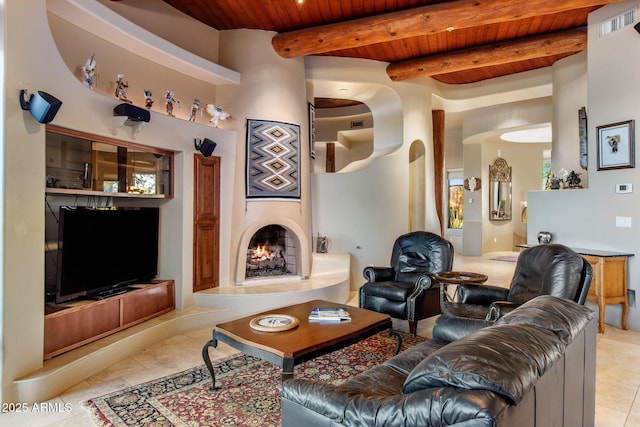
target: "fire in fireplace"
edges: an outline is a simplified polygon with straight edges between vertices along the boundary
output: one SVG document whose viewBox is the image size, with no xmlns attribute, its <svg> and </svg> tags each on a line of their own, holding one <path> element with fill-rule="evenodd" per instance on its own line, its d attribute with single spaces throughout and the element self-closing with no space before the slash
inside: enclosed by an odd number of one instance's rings
<svg viewBox="0 0 640 427">
<path fill-rule="evenodd" d="M 295 246 L 294 241 L 287 229 L 279 225 L 268 225 L 259 229 L 251 238 L 247 252 L 245 277 L 247 278 L 296 274 Z"/>
</svg>

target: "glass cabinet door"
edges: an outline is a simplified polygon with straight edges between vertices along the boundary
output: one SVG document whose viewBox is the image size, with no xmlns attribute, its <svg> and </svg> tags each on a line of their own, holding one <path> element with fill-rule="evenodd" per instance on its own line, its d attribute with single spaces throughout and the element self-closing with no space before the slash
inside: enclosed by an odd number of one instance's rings
<svg viewBox="0 0 640 427">
<path fill-rule="evenodd" d="M 47 193 L 74 193 L 86 191 L 104 193 L 120 197 L 134 196 L 149 197 L 173 197 L 173 177 L 172 173 L 173 159 L 173 152 L 82 133 L 58 127 L 48 126 L 46 142 L 47 174 Z"/>
</svg>

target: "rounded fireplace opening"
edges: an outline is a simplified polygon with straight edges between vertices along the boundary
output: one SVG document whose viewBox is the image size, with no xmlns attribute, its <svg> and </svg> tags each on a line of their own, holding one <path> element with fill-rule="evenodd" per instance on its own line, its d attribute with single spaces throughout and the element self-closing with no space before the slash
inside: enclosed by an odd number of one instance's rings
<svg viewBox="0 0 640 427">
<path fill-rule="evenodd" d="M 246 259 L 245 279 L 250 280 L 256 278 L 274 277 L 292 275 L 297 274 L 296 251 L 294 236 L 284 227 L 277 224 L 271 224 L 262 227 L 254 233 L 249 242 L 247 250 Z"/>
</svg>

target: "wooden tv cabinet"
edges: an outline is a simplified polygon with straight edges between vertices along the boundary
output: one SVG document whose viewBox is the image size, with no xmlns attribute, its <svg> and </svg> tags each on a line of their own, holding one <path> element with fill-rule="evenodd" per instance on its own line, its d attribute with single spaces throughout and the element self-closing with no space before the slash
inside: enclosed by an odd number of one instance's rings
<svg viewBox="0 0 640 427">
<path fill-rule="evenodd" d="M 175 285 L 173 280 L 154 280 L 147 284 L 130 285 L 136 290 L 99 300 L 80 300 L 60 305 L 45 305 L 44 330 L 44 356 L 45 360 L 60 354 L 170 311 L 175 308 Z"/>
</svg>

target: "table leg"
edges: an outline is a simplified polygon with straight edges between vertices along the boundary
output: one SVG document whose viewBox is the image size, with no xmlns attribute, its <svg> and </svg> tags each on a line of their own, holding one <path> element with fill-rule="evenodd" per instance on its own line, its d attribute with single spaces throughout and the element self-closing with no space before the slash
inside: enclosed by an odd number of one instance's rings
<svg viewBox="0 0 640 427">
<path fill-rule="evenodd" d="M 390 328 L 389 331 L 390 336 L 395 336 L 397 339 L 396 349 L 394 355 L 396 355 L 400 352 L 402 344 L 402 336 L 396 331 L 392 329 L 394 328 Z"/>
<path fill-rule="evenodd" d="M 215 381 L 215 376 L 213 368 L 208 351 L 209 347 L 217 347 L 217 339 L 212 339 L 207 342 L 204 346 L 202 350 L 202 356 L 206 366 L 210 373 L 212 380 L 212 385 L 209 390 L 213 392 L 216 388 Z"/>
<path fill-rule="evenodd" d="M 294 372 L 294 359 L 290 358 L 284 358 L 282 364 L 282 369 L 281 380 L 284 381 L 293 378 Z"/>
<path fill-rule="evenodd" d="M 628 305 L 629 307 L 628 300 L 628 299 L 625 295 L 624 301 L 623 299 L 622 306 L 621 323 L 622 329 L 626 330 L 630 329 L 627 323 Z"/>
</svg>

